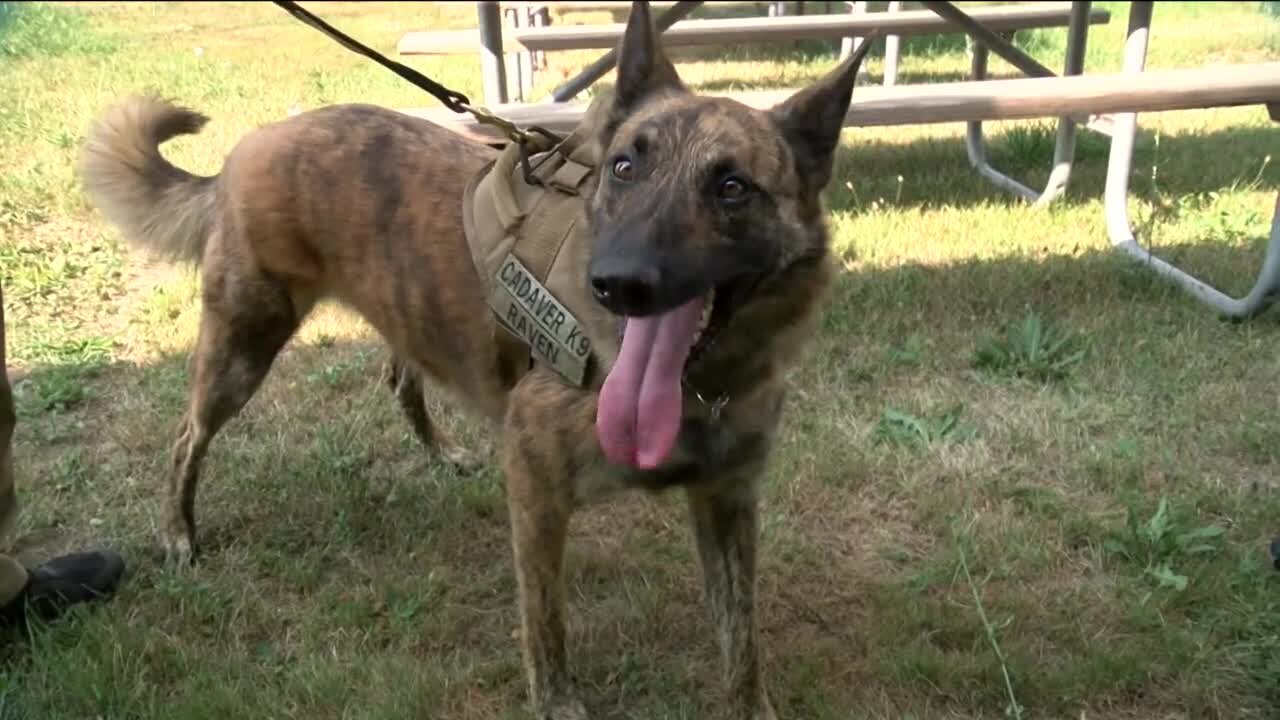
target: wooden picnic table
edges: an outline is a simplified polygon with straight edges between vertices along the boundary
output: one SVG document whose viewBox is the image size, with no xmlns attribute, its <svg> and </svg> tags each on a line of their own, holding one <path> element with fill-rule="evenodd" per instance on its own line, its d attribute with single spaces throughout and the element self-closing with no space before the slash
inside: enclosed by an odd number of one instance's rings
<svg viewBox="0 0 1280 720">
<path fill-rule="evenodd" d="M 1104 211 L 1111 245 L 1228 318 L 1241 319 L 1258 315 L 1280 297 L 1280 202 L 1262 269 L 1250 293 L 1239 299 L 1227 295 L 1141 247 L 1133 233 L 1127 203 L 1139 111 L 1204 108 L 1258 103 L 1267 105 L 1274 120 L 1280 121 L 1280 62 L 1199 70 L 1171 70 L 1144 77 L 1154 2 L 1143 0 L 1130 3 L 1121 72 L 1098 83 L 1094 77 L 1062 78 L 950 1 L 921 1 L 921 5 L 966 33 L 973 43 L 972 81 L 959 84 L 884 88 L 886 97 L 879 101 L 856 92 L 845 125 L 914 123 L 964 120 L 967 124 L 966 144 L 970 162 L 984 179 L 1043 207 L 1063 193 L 1072 170 L 1078 120 L 1111 137 L 1104 197 Z M 1046 187 L 1038 192 L 999 172 L 987 162 L 982 140 L 983 120 L 1058 115 L 1058 129 L 1052 170 Z M 1092 2 L 1085 0 L 1072 1 L 1063 76 L 1082 75 Z M 518 122 L 546 126 L 576 122 L 584 106 L 558 103 L 491 108 Z M 481 36 L 497 42 L 489 46 L 499 60 L 502 46 L 497 3 L 480 3 Z M 617 51 L 608 53 L 564 85 L 573 95 L 612 69 Z M 1031 77 L 1026 80 L 986 81 L 987 58 L 993 52 Z M 663 30 L 702 3 L 677 1 L 656 23 Z M 451 125 L 460 132 L 483 135 L 491 131 L 465 118 L 455 118 Z M 435 111 L 407 111 L 450 125 L 452 119 Z M 1115 112 L 1107 118 L 1087 117 L 1098 110 Z"/>
<path fill-rule="evenodd" d="M 884 85 L 896 84 L 900 36 L 943 33 L 978 27 L 1002 38 L 1016 30 L 1068 25 L 1072 7 L 1070 2 L 1047 2 L 981 7 L 958 13 L 949 12 L 951 2 L 927 9 L 902 11 L 899 2 L 891 2 L 886 13 L 866 13 L 866 2 L 840 3 L 852 6 L 855 13 L 782 16 L 783 3 L 769 2 L 769 17 L 708 19 L 680 22 L 707 3 L 683 1 L 650 4 L 667 7 L 655 22 L 668 47 L 724 44 L 730 40 L 743 43 L 820 39 L 842 39 L 841 58 L 849 56 L 869 30 L 879 30 L 886 36 Z M 516 101 L 525 102 L 524 92 L 532 86 L 532 71 L 548 51 L 616 47 L 626 24 L 549 26 L 549 7 L 583 7 L 587 9 L 631 3 L 477 2 L 478 30 L 408 32 L 396 45 L 400 54 L 480 53 L 485 101 L 490 104 L 507 103 L 512 94 L 507 75 L 507 55 L 518 67 L 513 77 Z M 612 69 L 609 54 L 551 92 L 549 99 L 559 102 L 567 101 Z M 1107 23 L 1111 15 L 1103 8 L 1089 8 L 1086 12 L 1089 23 Z M 715 2 L 716 6 L 764 5 L 760 2 Z M 510 32 L 504 31 L 503 15 L 511 19 Z"/>
</svg>

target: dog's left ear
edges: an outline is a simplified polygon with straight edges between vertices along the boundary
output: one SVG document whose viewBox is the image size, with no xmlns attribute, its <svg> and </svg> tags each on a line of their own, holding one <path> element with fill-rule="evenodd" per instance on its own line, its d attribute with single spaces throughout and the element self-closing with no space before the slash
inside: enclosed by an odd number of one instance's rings
<svg viewBox="0 0 1280 720">
<path fill-rule="evenodd" d="M 820 190 L 829 182 L 834 156 L 860 66 L 876 35 L 867 35 L 853 55 L 815 84 L 796 93 L 770 111 L 796 157 L 797 169 L 803 183 L 815 191 Z"/>
<path fill-rule="evenodd" d="M 673 65 L 664 54 L 660 45 L 658 35 L 652 21 L 648 1 L 638 1 L 633 3 L 618 53 L 617 76 L 612 110 L 607 125 L 605 135 L 610 137 L 619 124 L 651 95 L 664 90 L 687 91 Z"/>
</svg>

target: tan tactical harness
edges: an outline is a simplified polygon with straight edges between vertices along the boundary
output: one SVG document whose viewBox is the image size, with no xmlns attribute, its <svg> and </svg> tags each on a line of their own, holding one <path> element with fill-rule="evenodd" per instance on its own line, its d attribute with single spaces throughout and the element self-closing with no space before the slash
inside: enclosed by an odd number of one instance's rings
<svg viewBox="0 0 1280 720">
<path fill-rule="evenodd" d="M 573 133 L 553 146 L 548 140 L 541 148 L 511 143 L 467 184 L 463 198 L 464 227 L 472 255 L 498 323 L 498 342 L 502 366 L 517 378 L 529 369 L 534 358 L 548 364 L 574 385 L 583 386 L 592 348 L 581 322 L 585 269 L 571 259 L 582 254 L 562 252 L 577 243 L 590 242 L 586 225 L 583 192 L 596 166 L 594 132 L 603 102 L 598 97 Z M 523 153 L 534 182 L 527 181 Z"/>
</svg>

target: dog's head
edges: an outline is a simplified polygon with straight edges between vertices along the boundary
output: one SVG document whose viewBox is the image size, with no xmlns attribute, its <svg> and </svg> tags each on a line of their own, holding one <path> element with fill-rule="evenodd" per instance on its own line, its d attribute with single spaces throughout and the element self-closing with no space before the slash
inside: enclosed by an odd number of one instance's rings
<svg viewBox="0 0 1280 720">
<path fill-rule="evenodd" d="M 622 351 L 602 391 L 598 428 L 614 427 L 613 415 L 622 415 L 630 434 L 673 435 L 668 395 L 678 396 L 684 367 L 750 297 L 752 288 L 795 263 L 822 257 L 828 251 L 819 195 L 830 179 L 833 159 L 859 66 L 870 42 L 827 76 L 773 108 L 761 111 L 727 99 L 695 95 L 686 88 L 662 50 L 646 2 L 634 3 L 619 51 L 615 93 L 601 125 L 598 183 L 587 204 L 593 242 L 588 281 L 599 304 L 625 320 Z M 632 421 L 647 405 L 663 405 L 662 430 L 652 430 Z M 624 458 L 643 467 L 645 459 L 615 437 L 611 459 Z M 611 443 L 602 435 L 607 452 Z"/>
</svg>

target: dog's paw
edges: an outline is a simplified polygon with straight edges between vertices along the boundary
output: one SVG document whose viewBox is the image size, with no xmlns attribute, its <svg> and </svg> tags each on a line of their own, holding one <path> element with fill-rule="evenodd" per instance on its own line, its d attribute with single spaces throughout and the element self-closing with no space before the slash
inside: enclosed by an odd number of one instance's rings
<svg viewBox="0 0 1280 720">
<path fill-rule="evenodd" d="M 193 563 L 195 555 L 193 544 L 189 538 L 184 535 L 172 536 L 162 533 L 158 540 L 156 548 L 157 560 L 165 566 L 176 568 L 189 566 Z"/>
<path fill-rule="evenodd" d="M 484 467 L 484 461 L 480 455 L 460 445 L 453 445 L 440 448 L 440 455 L 443 460 L 453 466 L 460 474 L 469 475 L 479 472 Z"/>
<path fill-rule="evenodd" d="M 543 711 L 535 716 L 540 720 L 590 720 L 591 717 L 582 702 L 574 697 L 549 704 Z"/>
<path fill-rule="evenodd" d="M 778 720 L 778 717 L 770 702 L 766 699 L 763 704 L 757 707 L 754 713 L 751 717 L 751 720 Z"/>
<path fill-rule="evenodd" d="M 745 700 L 733 706 L 734 709 L 729 711 L 726 717 L 732 720 L 779 720 L 767 694 L 762 694 L 756 701 Z"/>
</svg>

